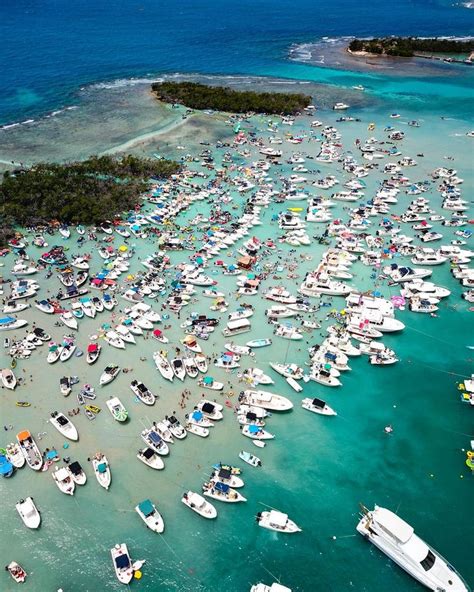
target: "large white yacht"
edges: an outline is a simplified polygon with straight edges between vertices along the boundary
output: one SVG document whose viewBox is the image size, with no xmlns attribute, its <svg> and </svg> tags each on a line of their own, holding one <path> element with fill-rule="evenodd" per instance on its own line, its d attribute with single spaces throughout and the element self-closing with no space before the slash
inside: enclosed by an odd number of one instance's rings
<svg viewBox="0 0 474 592">
<path fill-rule="evenodd" d="M 448 562 L 414 533 L 414 528 L 398 516 L 389 510 L 375 505 L 374 510 L 370 511 L 365 508 L 361 519 L 357 526 L 357 531 L 371 542 L 414 578 L 434 592 L 469 592 L 469 588 L 462 578 Z"/>
</svg>

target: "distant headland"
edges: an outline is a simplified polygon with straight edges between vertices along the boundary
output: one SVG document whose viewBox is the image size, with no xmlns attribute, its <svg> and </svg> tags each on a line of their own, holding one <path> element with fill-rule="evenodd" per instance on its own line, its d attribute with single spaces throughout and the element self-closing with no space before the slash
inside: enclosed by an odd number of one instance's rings
<svg viewBox="0 0 474 592">
<path fill-rule="evenodd" d="M 428 59 L 439 59 L 444 61 L 470 64 L 474 64 L 474 39 L 465 39 L 461 40 L 446 38 L 391 37 L 382 37 L 384 38 L 361 39 L 355 39 L 351 41 L 346 50 L 351 54 L 357 56 L 365 56 L 412 57 L 416 57 Z M 461 57 L 464 53 L 465 58 Z"/>
</svg>

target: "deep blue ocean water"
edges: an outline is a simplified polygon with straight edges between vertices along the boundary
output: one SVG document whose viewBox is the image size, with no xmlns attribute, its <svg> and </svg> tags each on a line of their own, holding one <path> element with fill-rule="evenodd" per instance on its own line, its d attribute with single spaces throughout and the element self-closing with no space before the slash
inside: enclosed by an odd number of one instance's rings
<svg viewBox="0 0 474 592">
<path fill-rule="evenodd" d="M 386 35 L 469 35 L 474 33 L 474 11 L 455 3 L 438 0 L 398 0 L 394 2 L 367 0 L 242 0 L 238 2 L 207 0 L 199 2 L 195 0 L 122 0 L 109 1 L 85 0 L 70 2 L 63 0 L 1 0 L 0 5 L 0 124 L 41 114 L 71 101 L 71 94 L 81 85 L 100 80 L 159 73 L 194 72 L 236 74 L 280 75 L 317 79 L 321 76 L 321 70 L 288 63 L 288 49 L 292 43 L 311 41 L 323 37 Z M 322 79 L 331 78 L 331 73 L 326 70 Z"/>
</svg>

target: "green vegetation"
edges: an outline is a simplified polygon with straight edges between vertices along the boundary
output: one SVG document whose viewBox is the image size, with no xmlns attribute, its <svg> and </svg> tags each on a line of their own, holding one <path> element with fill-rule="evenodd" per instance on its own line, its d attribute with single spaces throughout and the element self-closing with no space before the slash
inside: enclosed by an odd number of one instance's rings
<svg viewBox="0 0 474 592">
<path fill-rule="evenodd" d="M 306 95 L 293 93 L 279 93 L 244 91 L 238 91 L 225 87 L 213 87 L 197 83 L 187 82 L 164 82 L 152 84 L 152 89 L 159 100 L 169 103 L 180 103 L 192 109 L 202 110 L 209 109 L 234 113 L 247 113 L 251 112 L 271 114 L 296 114 L 311 103 L 311 97 Z"/>
<path fill-rule="evenodd" d="M 436 38 L 426 39 L 411 37 L 406 38 L 396 37 L 389 37 L 385 38 L 375 38 L 367 40 L 354 39 L 349 45 L 349 50 L 355 52 L 362 51 L 378 55 L 383 55 L 405 57 L 411 57 L 416 53 L 468 53 L 474 49 L 474 40 L 462 41 Z"/>
<path fill-rule="evenodd" d="M 57 220 L 63 223 L 80 223 L 86 225 L 97 224 L 135 206 L 140 200 L 140 195 L 149 188 L 151 178 L 167 178 L 179 170 L 179 164 L 173 161 L 144 159 L 129 155 L 121 158 L 116 158 L 111 156 L 91 157 L 85 161 L 62 164 L 46 163 L 39 164 L 28 170 L 13 173 L 5 172 L 0 189 L 0 200 L 2 204 L 0 226 L 0 238 L 10 235 L 8 230 L 14 224 L 25 226 Z"/>
</svg>

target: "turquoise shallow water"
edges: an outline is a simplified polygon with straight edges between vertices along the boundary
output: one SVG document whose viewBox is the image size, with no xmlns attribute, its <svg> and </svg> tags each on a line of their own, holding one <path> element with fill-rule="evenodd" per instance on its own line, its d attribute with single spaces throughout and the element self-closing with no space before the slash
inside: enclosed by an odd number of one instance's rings
<svg viewBox="0 0 474 592">
<path fill-rule="evenodd" d="M 2 531 L 10 534 L 0 540 L 1 557 L 18 560 L 30 574 L 25 590 L 89 591 L 122 589 L 113 574 L 108 548 L 119 541 L 126 541 L 134 559 L 146 558 L 143 581 L 132 583 L 133 589 L 183 591 L 247 591 L 252 583 L 278 578 L 297 592 L 319 590 L 372 592 L 379 589 L 421 590 L 416 583 L 355 533 L 359 503 L 383 505 L 399 512 L 472 583 L 474 579 L 470 551 L 474 528 L 469 516 L 473 480 L 463 461 L 472 433 L 470 409 L 460 403 L 456 383 L 472 372 L 473 317 L 460 297 L 460 288 L 445 266 L 433 269 L 433 280 L 453 291 L 436 318 L 404 311 L 396 315 L 408 326 L 401 334 L 384 337 L 383 341 L 395 349 L 401 361 L 393 367 L 371 368 L 365 358 L 351 361 L 352 371 L 343 375 L 341 389 L 328 389 L 310 382 L 299 396 L 268 368 L 269 361 L 305 363 L 305 345 L 274 338 L 273 346 L 256 352 L 255 364 L 276 379 L 273 390 L 291 398 L 296 405 L 291 413 L 273 416 L 267 425 L 277 438 L 258 454 L 265 464 L 260 471 L 244 466 L 246 503 L 230 507 L 218 504 L 219 516 L 215 522 L 204 521 L 179 502 L 184 489 L 199 490 L 214 461 L 237 463 L 239 449 L 254 450 L 249 440 L 241 437 L 230 409 L 205 440 L 191 436 L 173 445 L 164 472 L 154 472 L 135 460 L 142 425 L 176 409 L 182 384 L 165 384 L 155 370 L 151 355 L 157 343 L 142 340 L 122 353 L 105 346 L 98 364 L 90 369 L 82 357 L 48 367 L 44 351 L 35 352 L 27 363 L 20 361 L 16 374 L 34 378 L 12 394 L 1 391 L 0 418 L 15 429 L 4 436 L 6 442 L 23 427 L 35 434 L 46 431 L 40 446 L 61 448 L 63 440 L 46 422 L 50 411 L 71 409 L 75 402 L 59 395 L 58 383 L 60 376 L 77 374 L 83 382 L 97 383 L 101 370 L 111 361 L 134 369 L 99 391 L 97 403 L 104 409 L 95 422 L 75 418 L 81 440 L 66 452 L 85 466 L 90 482 L 71 499 L 58 491 L 49 473 L 36 474 L 24 468 L 13 479 L 0 481 L 3 502 Z M 464 178 L 463 195 L 472 187 L 471 139 L 465 136 L 468 124 L 461 119 L 443 120 L 428 111 L 419 129 L 408 128 L 402 153 L 413 156 L 423 151 L 418 167 L 405 171 L 413 180 L 424 179 L 433 168 L 448 163 Z M 376 122 L 376 136 L 389 121 L 390 104 L 379 103 L 353 112 L 363 121 L 338 125 L 348 150 L 357 137 L 367 137 L 367 122 Z M 300 535 L 285 537 L 257 527 L 253 519 L 264 503 L 285 511 L 304 529 Z M 167 525 L 163 536 L 147 531 L 132 507 L 147 496 L 157 503 Z M 32 494 L 42 512 L 43 524 L 39 532 L 27 532 L 16 515 L 14 502 Z M 101 491 L 85 459 L 99 448 L 107 453 L 113 471 L 110 492 Z M 297 280 L 267 279 L 261 289 L 283 282 L 294 294 L 306 270 L 314 268 L 324 248 L 317 244 L 299 250 L 312 256 L 312 261 L 299 261 Z M 150 409 L 134 402 L 128 386 L 133 374 L 161 395 L 158 404 Z M 339 412 L 338 418 L 324 418 L 306 412 L 299 407 L 300 396 L 320 395 Z M 252 332 L 234 339 L 239 343 L 272 333 L 262 314 L 267 305 L 257 297 L 245 298 L 256 306 Z M 130 411 L 131 421 L 124 427 L 114 422 L 103 404 L 108 394 L 118 394 Z M 261 239 L 281 234 L 270 218 L 285 207 L 275 203 L 262 215 L 263 225 L 253 230 Z M 104 313 L 93 320 L 81 321 L 78 342 L 82 349 L 110 314 Z M 44 327 L 57 339 L 65 333 L 45 315 L 31 309 L 19 315 Z M 374 288 L 369 269 L 357 263 L 353 283 L 358 289 Z M 203 347 L 207 354 L 221 351 L 224 342 L 219 330 Z M 212 368 L 209 372 L 219 380 L 230 380 L 234 391 L 240 390 L 236 375 Z M 211 300 L 202 298 L 181 312 L 181 321 L 191 309 L 207 313 Z M 38 274 L 42 286 L 41 297 L 58 289 L 57 279 L 44 280 L 44 272 Z M 183 224 L 199 211 L 208 214 L 210 205 L 199 202 L 178 220 Z M 142 149 L 178 154 L 171 140 L 168 148 L 158 142 Z M 374 192 L 381 175 L 376 172 L 367 179 L 366 197 Z M 176 319 L 168 333 L 173 345 L 183 336 Z M 219 289 L 233 290 L 234 279 L 217 276 Z M 141 258 L 154 250 L 152 242 L 136 243 Z M 201 391 L 188 378 L 185 386 L 192 390 L 191 404 L 198 400 Z M 404 109 L 396 127 L 421 113 Z M 326 123 L 334 123 L 337 115 L 328 110 L 316 115 Z M 394 212 L 402 212 L 409 199 L 401 194 Z M 437 210 L 440 206 L 437 192 L 425 193 Z M 16 408 L 14 400 L 31 400 L 32 408 Z M 252 124 L 264 134 L 265 118 L 255 118 Z M 339 167 L 314 163 L 326 175 Z M 5 574 L 1 590 L 17 589 Z M 2 260 L 6 277 L 13 261 L 10 255 Z M 186 252 L 171 254 L 174 264 L 189 256 Z M 306 336 L 311 343 L 321 341 L 320 330 Z M 300 148 L 315 154 L 318 145 L 305 143 Z M 395 433 L 386 437 L 382 428 L 393 423 Z M 294 125 L 293 132 L 308 125 L 309 117 Z M 445 228 L 443 244 L 453 237 L 453 231 Z M 383 285 L 377 287 L 387 296 L 396 293 Z M 66 244 L 76 253 L 75 235 Z M 282 246 L 284 259 L 290 258 L 289 246 Z M 319 234 L 318 225 L 309 225 L 310 234 Z M 334 299 L 333 306 L 342 308 L 343 299 Z M 328 307 L 316 315 L 323 322 Z M 234 201 L 240 204 L 243 198 L 233 191 Z M 141 268 L 135 257 L 131 272 Z M 293 146 L 285 143 L 283 148 L 289 155 Z M 210 117 L 207 126 L 220 129 Z M 347 217 L 340 204 L 336 211 Z M 221 157 L 226 149 L 214 150 Z M 443 160 L 451 154 L 455 162 Z M 222 258 L 232 260 L 231 251 Z"/>
</svg>

